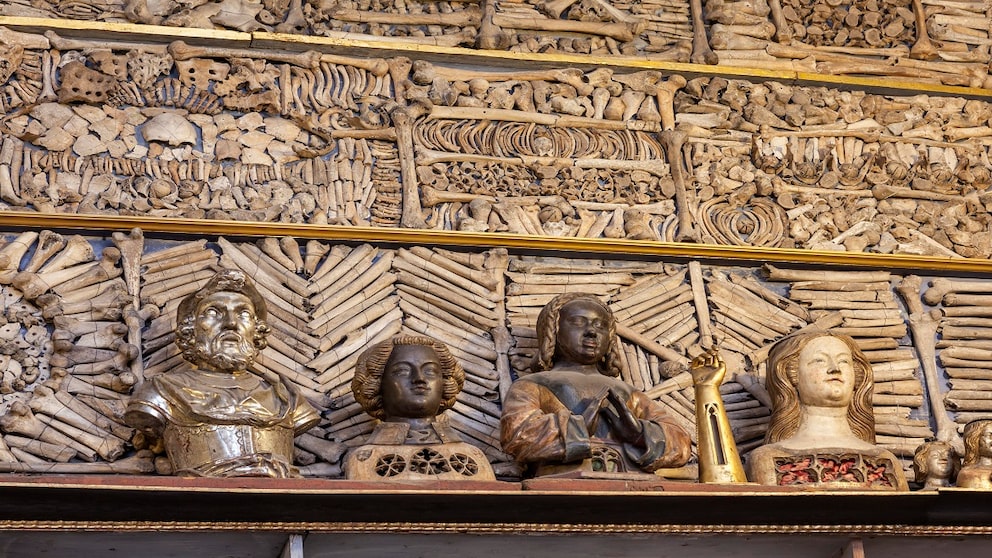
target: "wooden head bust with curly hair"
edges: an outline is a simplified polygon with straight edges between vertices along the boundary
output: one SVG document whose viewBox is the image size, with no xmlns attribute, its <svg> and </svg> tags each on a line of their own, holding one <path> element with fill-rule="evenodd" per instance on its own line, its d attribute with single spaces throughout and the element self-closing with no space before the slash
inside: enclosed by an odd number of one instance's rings
<svg viewBox="0 0 992 558">
<path fill-rule="evenodd" d="M 352 390 L 357 401 L 369 415 L 381 420 L 412 418 L 430 418 L 453 406 L 457 395 L 464 385 L 465 372 L 446 345 L 429 337 L 401 335 L 373 345 L 360 355 L 352 383 Z M 384 401 L 384 376 L 392 369 L 390 365 L 396 365 L 396 374 L 422 373 L 429 376 L 436 375 L 433 379 L 440 382 L 440 391 L 437 403 L 426 403 L 427 408 L 417 410 L 412 413 L 431 415 L 423 417 L 409 417 L 399 416 L 400 410 L 389 412 L 395 409 L 402 409 L 401 402 Z M 437 363 L 431 361 L 429 353 L 417 363 L 391 363 L 390 359 L 401 347 L 422 347 L 432 350 Z M 412 391 L 417 392 L 429 389 L 412 387 Z M 417 372 L 408 369 L 419 368 Z M 409 380 L 414 383 L 420 380 Z"/>
</svg>

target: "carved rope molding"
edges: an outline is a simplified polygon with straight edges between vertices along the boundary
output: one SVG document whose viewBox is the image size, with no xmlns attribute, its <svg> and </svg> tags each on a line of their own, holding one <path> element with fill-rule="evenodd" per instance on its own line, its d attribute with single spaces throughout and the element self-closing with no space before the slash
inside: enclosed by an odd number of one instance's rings
<svg viewBox="0 0 992 558">
<path fill-rule="evenodd" d="M 986 536 L 992 533 L 992 528 L 980 525 L 930 526 L 902 525 L 793 525 L 749 524 L 745 525 L 679 524 L 650 525 L 608 524 L 579 524 L 489 523 L 479 524 L 457 523 L 380 523 L 280 522 L 204 522 L 183 521 L 163 522 L 158 521 L 132 522 L 7 520 L 0 523 L 0 528 L 24 531 L 46 531 L 67 529 L 90 532 L 177 531 L 182 532 L 265 531 L 331 533 L 421 533 L 426 534 L 449 533 L 495 534 L 546 533 L 562 534 L 571 533 L 579 535 L 591 533 L 603 534 L 726 535 L 752 535 L 785 534 L 943 537 Z"/>
</svg>

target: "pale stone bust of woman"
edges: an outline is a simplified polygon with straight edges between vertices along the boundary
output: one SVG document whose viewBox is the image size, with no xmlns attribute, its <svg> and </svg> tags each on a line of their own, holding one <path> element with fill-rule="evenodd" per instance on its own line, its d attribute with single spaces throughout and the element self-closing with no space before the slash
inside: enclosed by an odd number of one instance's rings
<svg viewBox="0 0 992 558">
<path fill-rule="evenodd" d="M 882 489 L 907 490 L 908 486 L 899 461 L 892 453 L 875 445 L 874 419 L 871 404 L 873 380 L 870 364 L 851 337 L 823 332 L 812 332 L 787 337 L 777 343 L 769 355 L 766 385 L 773 404 L 771 420 L 764 445 L 752 452 L 747 465 L 749 478 L 754 482 L 772 485 L 812 485 L 820 488 L 841 489 Z"/>
</svg>

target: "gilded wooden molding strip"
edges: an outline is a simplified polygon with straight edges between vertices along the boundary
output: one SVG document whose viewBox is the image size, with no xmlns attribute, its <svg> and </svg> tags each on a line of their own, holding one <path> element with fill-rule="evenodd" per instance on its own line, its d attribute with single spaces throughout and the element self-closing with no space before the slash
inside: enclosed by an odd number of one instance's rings
<svg viewBox="0 0 992 558">
<path fill-rule="evenodd" d="M 841 535 L 957 537 L 964 536 L 987 536 L 992 533 L 992 526 L 978 525 L 786 525 L 764 524 L 731 525 L 723 524 L 568 524 L 546 523 L 425 523 L 403 522 L 242 522 L 110 521 L 49 521 L 16 520 L 0 522 L 0 530 L 40 531 L 71 530 L 95 532 L 122 531 L 131 532 L 166 531 L 173 532 L 250 531 L 344 533 L 461 534 L 521 534 L 534 533 L 614 535 L 618 534 L 711 535 L 723 534 L 728 535 L 832 534 Z"/>
<path fill-rule="evenodd" d="M 189 41 L 217 43 L 222 42 L 230 46 L 248 47 L 252 40 L 252 34 L 228 30 L 147 25 L 127 23 L 11 16 L 0 16 L 0 25 L 23 31 L 36 32 L 47 30 L 53 30 L 68 36 L 84 35 L 90 37 L 98 36 L 105 39 L 126 40 L 147 40 L 157 42 L 167 42 L 180 39 Z"/>
<path fill-rule="evenodd" d="M 484 51 L 460 47 L 449 47 L 436 45 L 408 44 L 350 38 L 347 33 L 338 33 L 327 36 L 308 36 L 280 33 L 252 32 L 252 46 L 270 48 L 321 48 L 371 49 L 378 51 L 391 51 L 396 54 L 438 55 L 455 59 L 462 64 L 487 62 L 502 65 L 517 63 L 526 64 L 528 68 L 541 67 L 570 66 L 588 68 L 605 66 L 625 68 L 661 70 L 671 72 L 695 74 L 762 78 L 763 79 L 794 80 L 797 76 L 796 72 L 732 66 L 721 66 L 653 60 L 637 57 L 616 57 L 581 55 L 564 53 L 531 53 L 490 50 Z M 386 54 L 378 52 L 379 57 Z"/>
<path fill-rule="evenodd" d="M 461 232 L 432 230 L 280 223 L 239 222 L 235 221 L 57 214 L 12 211 L 0 213 L 0 228 L 68 229 L 90 231 L 126 230 L 137 227 L 148 233 L 160 233 L 205 236 L 219 235 L 252 237 L 281 236 L 350 242 L 376 242 L 486 248 L 508 248 L 546 252 L 576 252 L 603 255 L 629 255 L 739 261 L 785 262 L 799 264 L 977 273 L 992 273 L 992 260 L 942 258 L 899 254 L 889 255 L 854 252 L 836 252 L 793 249 L 682 243 L 668 243 L 622 239 L 533 236 L 499 233 Z"/>
<path fill-rule="evenodd" d="M 819 84 L 861 88 L 871 91 L 882 90 L 903 91 L 983 98 L 992 96 L 992 89 L 924 83 L 898 78 L 887 79 L 854 77 L 796 71 L 771 70 L 741 66 L 695 64 L 652 60 L 635 57 L 592 56 L 560 53 L 526 53 L 409 43 L 410 44 L 350 38 L 348 33 L 338 33 L 327 36 L 305 36 L 282 33 L 256 32 L 249 33 L 225 30 L 214 30 L 111 22 L 68 20 L 0 15 L 0 25 L 24 31 L 52 30 L 69 35 L 82 33 L 120 40 L 144 39 L 159 42 L 180 39 L 201 44 L 219 42 L 231 47 L 268 48 L 281 48 L 294 50 L 349 51 L 363 52 L 371 56 L 420 55 L 456 59 L 459 63 L 524 64 L 530 67 L 546 67 L 562 65 L 590 68 L 603 66 L 661 71 L 694 75 L 767 79 L 798 83 Z"/>
</svg>

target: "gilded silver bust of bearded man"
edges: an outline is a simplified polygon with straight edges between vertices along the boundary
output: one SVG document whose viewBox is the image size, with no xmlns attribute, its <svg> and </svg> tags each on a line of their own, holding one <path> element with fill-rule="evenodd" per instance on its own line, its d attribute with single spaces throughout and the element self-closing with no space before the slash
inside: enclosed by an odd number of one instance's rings
<svg viewBox="0 0 992 558">
<path fill-rule="evenodd" d="M 216 477 L 253 476 L 284 478 L 300 476 L 292 461 L 294 436 L 312 428 L 319 420 L 317 412 L 294 388 L 278 377 L 263 377 L 249 369 L 257 355 L 266 345 L 266 307 L 263 299 L 245 274 L 235 270 L 222 270 L 203 287 L 180 302 L 177 313 L 176 343 L 188 363 L 170 372 L 146 379 L 128 405 L 124 420 L 131 426 L 163 439 L 174 474 Z"/>
</svg>

